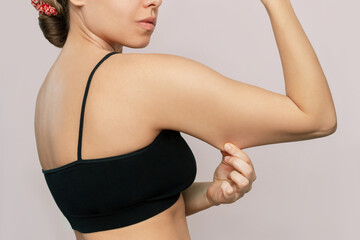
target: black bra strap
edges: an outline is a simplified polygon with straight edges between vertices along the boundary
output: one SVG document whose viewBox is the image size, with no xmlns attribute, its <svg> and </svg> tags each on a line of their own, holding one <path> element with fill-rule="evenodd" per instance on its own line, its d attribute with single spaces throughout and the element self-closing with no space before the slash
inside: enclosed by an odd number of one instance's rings
<svg viewBox="0 0 360 240">
<path fill-rule="evenodd" d="M 84 95 L 82 105 L 81 113 L 79 130 L 78 141 L 78 146 L 77 161 L 82 160 L 81 154 L 82 144 L 82 143 L 83 123 L 85 107 L 86 100 L 88 93 L 90 85 L 90 83 L 94 74 L 96 70 L 106 59 L 112 55 L 121 52 L 111 52 L 107 54 L 106 54 L 96 65 L 93 69 L 88 79 Z"/>
</svg>

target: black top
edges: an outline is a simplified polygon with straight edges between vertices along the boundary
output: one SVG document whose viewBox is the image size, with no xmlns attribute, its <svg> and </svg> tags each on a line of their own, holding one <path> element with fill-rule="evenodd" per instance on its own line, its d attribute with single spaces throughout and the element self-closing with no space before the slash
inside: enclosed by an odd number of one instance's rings
<svg viewBox="0 0 360 240">
<path fill-rule="evenodd" d="M 134 224 L 143 221 L 156 215 L 172 206 L 180 198 L 180 193 L 194 183 L 197 171 L 196 160 L 191 150 L 178 131 L 163 129 L 150 145 L 126 154 L 101 158 L 82 160 L 81 155 L 82 131 L 86 98 L 93 74 L 103 61 L 112 55 L 120 52 L 110 52 L 103 57 L 92 70 L 87 83 L 82 105 L 78 141 L 78 156 L 77 160 L 56 168 L 46 170 L 42 170 L 49 189 L 57 205 L 69 222 L 73 229 L 83 233 L 87 233 L 118 228 Z"/>
</svg>

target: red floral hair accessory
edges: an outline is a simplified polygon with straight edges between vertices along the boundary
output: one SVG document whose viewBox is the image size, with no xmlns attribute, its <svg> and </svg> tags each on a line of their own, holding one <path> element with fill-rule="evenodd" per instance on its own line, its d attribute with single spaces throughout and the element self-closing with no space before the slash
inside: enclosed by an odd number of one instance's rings
<svg viewBox="0 0 360 240">
<path fill-rule="evenodd" d="M 46 3 L 42 3 L 38 0 L 31 0 L 31 4 L 38 10 L 40 14 L 45 14 L 50 16 L 54 16 L 58 15 L 56 8 Z"/>
</svg>

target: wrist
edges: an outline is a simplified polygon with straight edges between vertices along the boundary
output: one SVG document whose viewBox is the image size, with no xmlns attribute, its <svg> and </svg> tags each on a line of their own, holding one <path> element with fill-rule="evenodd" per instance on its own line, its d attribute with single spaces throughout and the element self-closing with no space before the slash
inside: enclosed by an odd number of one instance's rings
<svg viewBox="0 0 360 240">
<path fill-rule="evenodd" d="M 281 5 L 285 4 L 287 5 L 291 4 L 290 0 L 266 0 L 268 1 L 263 1 L 263 4 L 267 11 L 271 10 L 271 9 L 277 5 Z"/>
<path fill-rule="evenodd" d="M 212 182 L 194 182 L 191 186 L 182 192 L 184 198 L 185 206 L 185 215 L 188 216 L 216 205 L 207 197 L 207 191 Z"/>
<path fill-rule="evenodd" d="M 206 200 L 204 200 L 208 205 L 210 207 L 215 206 L 219 206 L 220 204 L 221 203 L 217 203 L 210 199 L 212 198 L 209 198 L 208 193 L 208 188 L 211 186 L 212 182 L 209 182 L 207 185 L 207 186 L 204 192 L 203 197 Z"/>
</svg>

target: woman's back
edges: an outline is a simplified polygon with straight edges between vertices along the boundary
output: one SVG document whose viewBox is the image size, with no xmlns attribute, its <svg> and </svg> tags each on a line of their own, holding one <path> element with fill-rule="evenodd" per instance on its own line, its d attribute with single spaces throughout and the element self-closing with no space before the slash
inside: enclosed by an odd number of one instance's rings
<svg viewBox="0 0 360 240">
<path fill-rule="evenodd" d="M 177 132 L 154 129 L 146 115 L 146 110 L 142 110 L 141 96 L 136 96 L 136 92 L 124 70 L 120 70 L 119 66 L 131 72 L 123 55 L 111 62 L 110 53 L 102 53 L 99 57 L 89 52 L 83 54 L 88 57 L 82 59 L 78 53 L 69 58 L 61 55 L 50 72 L 39 93 L 36 107 L 35 128 L 39 157 L 47 182 L 56 202 L 74 228 L 81 231 L 74 230 L 78 239 L 94 239 L 100 237 L 106 240 L 115 238 L 138 239 L 145 235 L 157 239 L 161 236 L 182 239 L 189 235 L 186 223 L 184 202 L 182 194 L 178 195 L 178 191 L 186 189 L 193 182 L 196 172 L 196 166 L 191 151 Z M 84 98 L 86 103 L 83 113 L 83 128 L 81 157 L 82 161 L 77 161 L 78 132 L 81 106 L 90 70 L 106 54 L 110 56 L 96 70 L 89 80 L 87 97 Z M 110 91 L 109 87 L 114 89 L 114 77 L 123 83 L 119 91 Z M 125 213 L 125 204 L 134 204 L 136 199 L 137 207 Z M 138 172 L 131 177 L 125 177 L 126 173 L 132 171 Z M 176 171 L 173 181 L 167 173 Z M 74 207 L 79 200 L 83 202 L 82 207 Z M 117 214 L 115 209 L 124 208 L 121 215 Z M 166 155 L 166 149 L 161 150 L 165 147 L 174 149 Z M 131 214 L 133 221 L 123 214 Z M 79 221 L 74 215 L 82 215 Z M 91 197 L 81 197 L 90 193 Z M 113 157 L 122 155 L 118 160 Z M 89 184 L 90 190 L 84 190 Z M 152 218 L 146 217 L 158 213 Z M 108 205 L 104 210 L 103 204 Z M 97 215 L 94 219 L 89 216 Z M 176 149 L 181 151 L 175 154 Z M 100 159 L 109 157 L 113 159 Z M 112 194 L 111 198 L 105 197 Z M 192 167 L 195 171 L 189 171 Z M 136 183 L 136 187 L 130 186 Z M 110 186 L 109 181 L 113 182 Z"/>
</svg>

